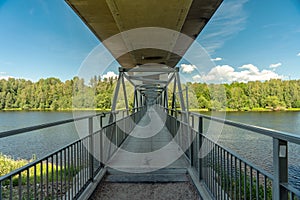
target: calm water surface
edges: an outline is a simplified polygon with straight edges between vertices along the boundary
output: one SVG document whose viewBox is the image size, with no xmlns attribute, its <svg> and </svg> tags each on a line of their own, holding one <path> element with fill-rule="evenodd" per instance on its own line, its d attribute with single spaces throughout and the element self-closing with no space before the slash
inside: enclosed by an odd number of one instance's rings
<svg viewBox="0 0 300 200">
<path fill-rule="evenodd" d="M 4 138 L 0 138 L 0 153 L 10 156 L 14 158 L 31 159 L 34 154 L 38 159 L 80 138 L 74 123 L 70 123 L 62 125 L 48 128 L 30 132 L 12 136 Z M 42 124 L 64 120 L 73 118 L 73 112 L 0 112 L 0 132 L 32 126 Z M 81 116 L 87 116 L 93 114 L 88 112 L 82 112 L 78 113 Z M 87 125 L 87 119 L 82 124 Z M 87 127 L 82 128 L 87 131 Z M 107 123 L 105 119 L 103 124 Z"/>
</svg>

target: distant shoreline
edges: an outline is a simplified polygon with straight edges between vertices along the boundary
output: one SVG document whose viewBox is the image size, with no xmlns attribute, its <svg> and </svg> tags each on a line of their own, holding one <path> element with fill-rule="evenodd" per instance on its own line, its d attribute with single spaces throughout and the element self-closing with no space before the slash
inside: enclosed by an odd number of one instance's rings
<svg viewBox="0 0 300 200">
<path fill-rule="evenodd" d="M 300 108 L 291 108 L 276 110 L 268 108 L 254 108 L 252 109 L 242 110 L 234 109 L 218 110 L 201 109 L 190 109 L 191 112 L 208 112 L 212 111 L 217 112 L 283 112 L 287 111 L 288 112 L 296 111 L 300 111 Z"/>
<path fill-rule="evenodd" d="M 200 109 L 188 109 L 192 112 L 208 112 L 212 111 L 217 112 L 286 112 L 284 111 L 291 112 L 296 111 L 296 112 L 300 111 L 300 108 L 291 108 L 276 110 L 268 108 L 255 108 L 251 109 L 243 110 L 234 109 L 218 110 Z M 0 112 L 10 112 L 8 111 L 17 112 L 41 112 L 64 112 L 83 111 L 88 111 L 107 112 L 111 110 L 109 109 L 95 109 L 91 108 L 77 109 L 60 109 L 56 110 L 48 109 L 26 109 L 16 108 L 14 109 L 4 109 L 0 110 Z"/>
<path fill-rule="evenodd" d="M 85 109 L 60 109 L 56 110 L 50 109 L 26 109 L 16 108 L 14 109 L 4 109 L 0 110 L 0 112 L 10 112 L 8 111 L 17 112 L 36 112 L 34 111 L 39 112 L 64 112 L 81 111 L 90 111 L 107 112 L 111 110 L 109 109 L 90 109 L 92 108 L 88 109 L 89 108 Z"/>
</svg>

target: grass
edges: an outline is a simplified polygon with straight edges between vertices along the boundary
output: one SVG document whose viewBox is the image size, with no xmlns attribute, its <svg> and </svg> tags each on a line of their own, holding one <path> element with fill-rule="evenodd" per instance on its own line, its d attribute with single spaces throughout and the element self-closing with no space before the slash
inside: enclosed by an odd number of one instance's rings
<svg viewBox="0 0 300 200">
<path fill-rule="evenodd" d="M 33 196 L 34 193 L 41 195 L 48 198 L 48 199 L 52 199 L 52 196 L 61 196 L 65 194 L 67 190 L 71 187 L 73 178 L 83 167 L 79 167 L 75 168 L 71 166 L 65 168 L 60 166 L 56 166 L 55 164 L 43 162 L 35 165 L 24 171 L 16 175 L 9 179 L 2 181 L 2 187 L 0 188 L 2 192 L 2 196 L 0 196 L 0 199 L 10 199 L 10 185 L 12 185 L 12 189 L 13 199 L 19 199 L 19 189 L 22 188 L 22 196 L 27 198 Z M 21 159 L 15 160 L 6 155 L 0 154 L 0 176 L 3 176 L 35 160 L 34 159 L 28 160 Z M 29 188 L 29 192 L 28 194 L 27 188 Z"/>
<path fill-rule="evenodd" d="M 300 108 L 288 108 L 287 111 L 300 111 Z"/>
<path fill-rule="evenodd" d="M 0 154 L 0 176 L 3 176 L 11 172 L 12 171 L 17 169 L 29 163 L 31 160 L 30 161 L 22 159 L 15 160 L 8 156 L 4 155 L 1 152 Z"/>
<path fill-rule="evenodd" d="M 272 198 L 272 184 L 271 180 L 265 180 L 267 181 L 266 186 L 266 191 L 264 191 L 264 184 L 262 180 L 260 180 L 258 186 L 258 191 L 257 188 L 257 182 L 258 180 L 252 175 L 252 185 L 250 175 L 248 169 L 246 176 L 244 173 L 244 169 L 240 171 L 242 173 L 234 172 L 234 169 L 230 169 L 230 172 L 223 168 L 226 166 L 220 167 L 219 165 L 211 166 L 211 164 L 210 163 L 210 167 L 214 168 L 214 170 L 216 173 L 218 178 L 214 178 L 217 183 L 228 196 L 232 199 L 250 199 L 257 200 L 256 196 L 257 190 L 258 192 L 258 199 L 264 199 L 264 195 L 266 192 L 266 199 L 271 200 Z"/>
</svg>

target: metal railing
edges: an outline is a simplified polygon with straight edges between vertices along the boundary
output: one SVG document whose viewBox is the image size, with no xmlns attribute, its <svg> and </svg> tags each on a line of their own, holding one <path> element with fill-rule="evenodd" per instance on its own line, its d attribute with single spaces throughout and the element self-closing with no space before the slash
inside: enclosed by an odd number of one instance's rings
<svg viewBox="0 0 300 200">
<path fill-rule="evenodd" d="M 76 118 L 15 130 L 0 133 L 0 138 L 6 137 L 31 131 L 43 129 L 77 121 L 87 120 L 88 125 L 87 136 L 77 140 L 66 146 L 40 159 L 38 159 L 10 173 L 0 177 L 0 199 L 8 199 L 12 200 L 17 199 L 78 199 L 88 186 L 94 183 L 94 178 L 105 168 L 104 163 L 112 156 L 115 151 L 123 142 L 134 127 L 137 122 L 141 119 L 145 112 L 145 108 L 135 108 L 132 114 L 129 115 L 127 110 L 106 113 L 102 113 L 95 115 Z M 111 116 L 108 125 L 103 126 L 103 117 L 108 114 Z M 100 123 L 100 130 L 94 130 L 94 122 Z M 116 114 L 122 112 L 122 118 L 117 120 Z M 109 138 L 110 144 L 104 142 L 105 138 Z"/>
<path fill-rule="evenodd" d="M 191 167 L 197 176 L 198 180 L 204 184 L 211 195 L 215 199 L 269 199 L 282 200 L 289 199 L 293 200 L 300 199 L 300 191 L 288 182 L 288 145 L 292 143 L 300 146 L 300 138 L 298 135 L 282 132 L 260 127 L 244 124 L 191 112 L 190 113 L 166 109 L 168 116 L 166 125 L 173 136 L 180 135 L 178 143 L 181 147 L 186 148 L 184 143 L 191 140 L 191 145 L 186 151 L 186 156 L 190 161 Z M 222 123 L 229 126 L 271 137 L 273 142 L 273 174 L 267 171 L 249 161 L 230 149 L 215 142 L 204 133 L 204 119 L 218 123 Z M 185 137 L 184 141 L 181 137 Z"/>
</svg>

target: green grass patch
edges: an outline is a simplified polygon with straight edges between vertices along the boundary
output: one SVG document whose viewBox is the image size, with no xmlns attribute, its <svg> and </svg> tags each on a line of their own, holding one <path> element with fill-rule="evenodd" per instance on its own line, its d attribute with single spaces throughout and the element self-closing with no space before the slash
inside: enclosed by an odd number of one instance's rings
<svg viewBox="0 0 300 200">
<path fill-rule="evenodd" d="M 258 112 L 265 111 L 272 111 L 272 109 L 268 108 L 261 108 L 257 107 L 259 108 L 252 108 L 251 111 L 260 111 Z"/>
<path fill-rule="evenodd" d="M 19 199 L 19 187 L 23 188 L 22 192 L 22 196 L 26 197 L 31 196 L 36 192 L 37 192 L 39 196 L 42 192 L 46 199 L 52 199 L 52 196 L 61 196 L 65 194 L 68 189 L 72 187 L 73 179 L 83 167 L 63 166 L 58 166 L 52 163 L 48 162 L 43 162 L 31 167 L 24 171 L 19 174 L 17 174 L 10 179 L 2 181 L 2 186 L 1 191 L 2 195 L 0 199 L 10 199 L 10 185 L 12 185 L 12 189 L 13 199 Z M 0 154 L 0 176 L 3 176 L 28 164 L 35 159 L 27 160 L 21 159 L 15 160 L 6 155 Z M 29 194 L 26 188 L 30 187 L 29 188 Z M 54 189 L 48 188 L 54 186 Z"/>
<path fill-rule="evenodd" d="M 1 152 L 0 155 L 0 176 L 3 176 L 11 172 L 12 171 L 17 169 L 29 163 L 30 161 L 22 159 L 15 160 L 8 156 L 4 155 Z"/>
<path fill-rule="evenodd" d="M 300 108 L 289 108 L 285 111 L 300 111 Z"/>
</svg>

